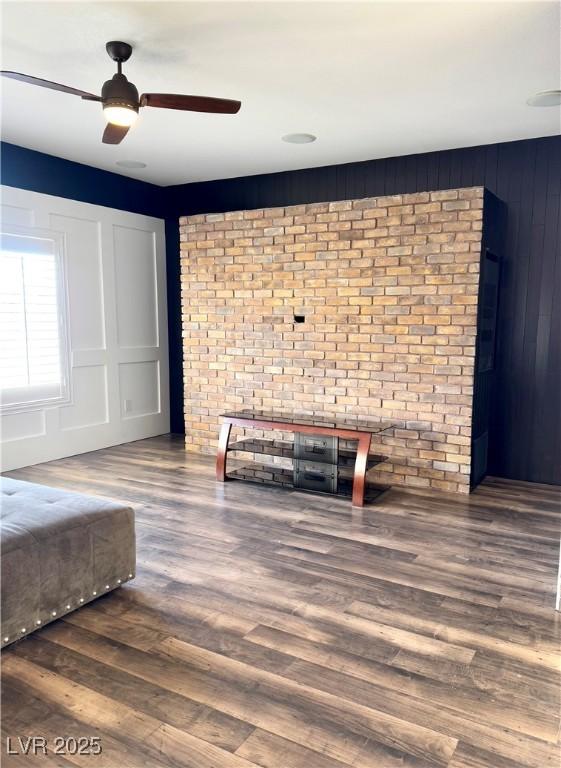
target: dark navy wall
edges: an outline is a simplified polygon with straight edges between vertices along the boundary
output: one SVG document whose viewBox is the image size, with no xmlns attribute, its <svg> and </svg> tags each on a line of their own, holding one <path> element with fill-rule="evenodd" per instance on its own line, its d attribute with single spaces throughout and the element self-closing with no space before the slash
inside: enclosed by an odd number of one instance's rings
<svg viewBox="0 0 561 768">
<path fill-rule="evenodd" d="M 170 427 L 172 432 L 183 434 L 185 430 L 184 413 L 183 362 L 181 295 L 180 242 L 178 216 L 167 217 L 165 222 L 166 242 L 166 264 L 168 307 L 168 316 L 170 384 Z"/>
<path fill-rule="evenodd" d="M 0 171 L 2 184 L 28 190 L 152 216 L 165 218 L 166 206 L 164 188 L 99 169 L 7 143 L 2 141 L 0 149 Z"/>
</svg>

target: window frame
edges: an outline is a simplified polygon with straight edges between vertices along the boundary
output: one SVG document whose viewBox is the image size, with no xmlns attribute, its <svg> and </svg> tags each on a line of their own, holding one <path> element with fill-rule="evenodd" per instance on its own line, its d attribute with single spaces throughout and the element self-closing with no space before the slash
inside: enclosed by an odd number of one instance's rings
<svg viewBox="0 0 561 768">
<path fill-rule="evenodd" d="M 64 233 L 44 228 L 19 226 L 2 223 L 0 227 L 0 235 L 27 238 L 33 240 L 47 240 L 53 243 L 53 251 L 55 260 L 56 276 L 57 311 L 60 354 L 61 381 L 58 395 L 47 396 L 43 394 L 50 385 L 41 385 L 20 387 L 0 388 L 0 413 L 4 415 L 57 407 L 72 404 L 71 359 L 67 270 L 67 263 Z M 22 398 L 4 402 L 6 392 L 13 393 L 15 399 L 20 392 Z M 31 399 L 33 389 L 37 392 L 37 397 Z"/>
</svg>

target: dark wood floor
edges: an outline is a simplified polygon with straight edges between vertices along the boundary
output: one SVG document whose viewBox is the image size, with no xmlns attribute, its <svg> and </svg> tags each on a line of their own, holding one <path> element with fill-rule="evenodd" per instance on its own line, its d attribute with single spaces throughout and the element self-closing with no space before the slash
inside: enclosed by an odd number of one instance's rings
<svg viewBox="0 0 561 768">
<path fill-rule="evenodd" d="M 103 768 L 182 766 L 190 768 L 421 768 L 502 768 L 559 766 L 559 665 L 560 617 L 553 608 L 560 516 L 560 489 L 489 479 L 469 498 L 388 491 L 375 506 L 353 511 L 347 501 L 236 483 L 214 484 L 212 460 L 185 454 L 180 440 L 163 436 L 9 473 L 13 477 L 127 501 L 137 508 L 138 574 L 136 580 L 3 651 L 3 736 L 101 736 L 104 750 L 99 757 L 29 758 L 4 756 L 3 765 L 88 766 Z"/>
</svg>

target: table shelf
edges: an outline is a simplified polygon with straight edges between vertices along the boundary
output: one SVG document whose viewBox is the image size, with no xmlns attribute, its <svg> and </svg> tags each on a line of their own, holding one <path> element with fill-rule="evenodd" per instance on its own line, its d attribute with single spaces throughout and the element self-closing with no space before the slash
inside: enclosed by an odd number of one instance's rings
<svg viewBox="0 0 561 768">
<path fill-rule="evenodd" d="M 249 482 L 274 487 L 281 487 L 287 489 L 291 489 L 295 492 L 317 495 L 334 498 L 341 496 L 347 498 L 352 498 L 353 488 L 353 480 L 352 475 L 339 475 L 337 493 L 326 493 L 316 490 L 311 490 L 294 486 L 294 479 L 293 470 L 273 465 L 256 462 L 249 462 L 227 471 L 226 476 L 228 480 Z M 372 502 L 388 489 L 388 486 L 377 485 L 367 482 L 365 489 L 365 502 Z"/>
<path fill-rule="evenodd" d="M 294 442 L 275 439 L 251 438 L 247 438 L 235 442 L 228 445 L 228 453 L 233 452 L 241 452 L 262 455 L 267 455 L 272 457 L 293 460 L 294 458 Z M 356 455 L 356 450 L 340 448 L 338 452 L 338 471 L 348 469 L 352 473 L 354 466 Z M 369 454 L 367 462 L 367 471 L 379 464 L 383 463 L 388 460 L 387 456 L 376 454 Z M 318 456 L 315 461 L 322 464 L 322 459 Z"/>
</svg>

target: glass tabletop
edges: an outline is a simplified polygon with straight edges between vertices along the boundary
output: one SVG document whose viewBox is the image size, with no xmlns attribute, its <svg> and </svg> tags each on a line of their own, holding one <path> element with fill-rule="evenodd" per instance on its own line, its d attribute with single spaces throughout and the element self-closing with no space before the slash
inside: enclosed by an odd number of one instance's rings
<svg viewBox="0 0 561 768">
<path fill-rule="evenodd" d="M 379 433 L 399 425 L 388 421 L 368 419 L 362 416 L 335 418 L 324 416 L 315 416 L 308 414 L 273 411 L 241 410 L 239 411 L 231 411 L 220 414 L 224 418 L 241 419 L 253 421 L 281 422 L 287 424 L 323 427 L 361 432 Z"/>
</svg>

